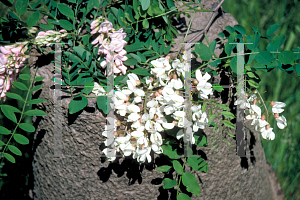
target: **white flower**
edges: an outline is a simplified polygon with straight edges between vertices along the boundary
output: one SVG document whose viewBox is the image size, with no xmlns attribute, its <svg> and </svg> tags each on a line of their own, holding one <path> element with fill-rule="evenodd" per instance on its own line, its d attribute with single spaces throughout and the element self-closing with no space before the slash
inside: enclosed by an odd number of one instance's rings
<svg viewBox="0 0 300 200">
<path fill-rule="evenodd" d="M 274 103 L 276 104 L 272 106 L 272 112 L 275 113 L 281 113 L 285 110 L 281 108 L 286 106 L 286 104 L 284 103 L 275 101 Z"/>
<path fill-rule="evenodd" d="M 155 132 L 151 134 L 150 139 L 150 140 L 152 143 L 151 147 L 154 152 L 158 154 L 162 153 L 163 151 L 161 147 L 162 143 L 162 138 L 160 133 L 156 132 Z"/>
<path fill-rule="evenodd" d="M 278 128 L 280 129 L 284 129 L 287 125 L 287 123 L 286 119 L 283 115 L 278 118 L 276 118 Z"/>
<path fill-rule="evenodd" d="M 202 115 L 200 117 L 202 118 L 198 119 L 195 123 L 194 121 L 193 127 L 193 131 L 196 132 L 197 132 L 199 128 L 202 129 L 204 129 L 206 124 L 207 126 L 208 124 L 208 120 L 206 112 L 202 113 Z"/>
<path fill-rule="evenodd" d="M 146 161 L 146 158 L 150 164 L 151 160 L 151 155 L 150 157 L 151 147 L 146 147 L 148 148 L 144 149 L 139 150 L 139 148 L 135 153 L 134 151 L 133 157 L 134 159 L 137 158 L 137 161 L 143 163 Z"/>
<path fill-rule="evenodd" d="M 175 59 L 172 63 L 172 67 L 173 69 L 168 72 L 169 75 L 172 71 L 176 70 L 176 71 L 178 75 L 179 76 L 184 73 L 184 65 L 182 62 L 181 64 L 179 59 Z"/>
<path fill-rule="evenodd" d="M 250 108 L 249 112 L 251 113 L 245 117 L 247 118 L 245 119 L 251 119 L 253 120 L 251 124 L 251 125 L 255 125 L 260 121 L 258 121 L 261 117 L 261 109 L 256 105 L 251 105 Z"/>
<path fill-rule="evenodd" d="M 127 109 L 129 112 L 130 113 L 135 113 L 140 112 L 140 110 L 139 106 L 132 104 L 130 104 L 127 108 Z"/>
<path fill-rule="evenodd" d="M 174 112 L 172 116 L 177 120 L 178 120 L 178 127 L 182 127 L 180 128 L 184 127 L 184 122 L 185 112 L 183 111 L 178 111 Z"/>
<path fill-rule="evenodd" d="M 116 150 L 114 149 L 109 148 L 105 148 L 103 151 L 103 152 L 106 156 L 108 161 L 114 161 L 116 158 Z"/>
<path fill-rule="evenodd" d="M 213 94 L 212 90 L 212 86 L 211 84 L 207 82 L 211 77 L 207 72 L 206 72 L 204 76 L 202 76 L 201 72 L 198 68 L 198 70 L 196 70 L 196 78 L 198 81 L 199 82 L 197 86 L 197 90 L 200 91 L 199 94 L 199 98 L 205 99 L 203 98 L 208 98 L 208 94 L 209 95 Z"/>
<path fill-rule="evenodd" d="M 190 128 L 186 128 L 189 130 L 186 130 L 192 134 L 184 134 L 183 130 L 182 129 L 177 132 L 176 136 L 177 140 L 178 140 L 186 135 L 186 140 L 192 143 L 193 144 L 195 144 L 195 138 L 193 136 L 194 133 L 192 132 Z"/>
<path fill-rule="evenodd" d="M 132 113 L 128 116 L 128 120 L 126 121 L 130 122 L 134 122 L 140 119 L 140 115 L 136 113 Z"/>
<path fill-rule="evenodd" d="M 164 58 L 161 58 L 151 61 L 151 63 L 154 67 L 155 68 L 151 68 L 151 73 L 153 74 L 154 72 L 157 76 L 158 77 L 163 75 L 164 73 L 165 75 L 165 71 L 167 71 L 171 69 L 171 67 L 168 60 Z"/>
<path fill-rule="evenodd" d="M 174 79 L 171 80 L 168 84 L 168 86 L 172 87 L 177 90 L 182 88 L 183 86 L 183 84 L 181 80 L 177 78 L 176 80 Z"/>
<path fill-rule="evenodd" d="M 268 129 L 264 127 L 264 128 L 261 129 L 261 133 L 263 138 L 265 139 L 274 140 L 275 138 L 275 134 L 272 130 L 274 129 L 272 128 L 268 128 Z"/>
</svg>

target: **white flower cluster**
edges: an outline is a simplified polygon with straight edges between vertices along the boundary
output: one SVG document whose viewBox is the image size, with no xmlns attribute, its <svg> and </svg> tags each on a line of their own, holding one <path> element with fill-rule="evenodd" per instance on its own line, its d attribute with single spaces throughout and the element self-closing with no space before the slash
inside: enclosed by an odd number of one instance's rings
<svg viewBox="0 0 300 200">
<path fill-rule="evenodd" d="M 246 119 L 253 120 L 251 124 L 251 125 L 255 126 L 255 130 L 260 132 L 261 133 L 263 138 L 265 139 L 274 140 L 275 138 L 275 134 L 269 123 L 266 121 L 266 117 L 265 115 L 261 115 L 261 111 L 260 107 L 256 105 L 258 103 L 256 94 L 252 94 L 249 98 L 247 93 L 246 95 L 243 89 L 241 89 L 239 94 L 239 98 L 235 103 L 235 105 L 239 105 L 241 109 L 246 109 Z M 287 126 L 287 122 L 285 117 L 283 115 L 279 117 L 279 113 L 281 113 L 285 110 L 281 108 L 286 106 L 286 104 L 284 103 L 275 101 L 271 101 L 270 104 L 272 107 L 272 112 L 277 122 L 277 125 L 279 129 L 283 129 Z M 254 92 L 257 93 L 257 91 Z"/>
<path fill-rule="evenodd" d="M 186 114 L 184 107 L 185 100 L 180 94 L 179 90 L 183 88 L 183 77 L 184 68 L 187 63 L 181 62 L 178 58 L 172 62 L 172 66 L 170 65 L 169 56 L 165 58 L 161 58 L 151 61 L 152 66 L 151 73 L 155 76 L 146 79 L 146 83 L 142 83 L 138 76 L 132 73 L 128 74 L 127 86 L 115 92 L 113 99 L 117 115 L 127 118 L 126 130 L 123 132 L 116 131 L 117 127 L 121 125 L 120 121 L 115 120 L 114 140 L 110 141 L 106 140 L 105 145 L 108 146 L 113 145 L 114 149 L 108 147 L 103 151 L 109 161 L 115 161 L 117 152 L 122 152 L 124 156 L 128 156 L 133 155 L 133 158 L 142 163 L 146 161 L 151 162 L 151 158 L 150 154 L 151 150 L 158 154 L 163 153 L 162 144 L 162 137 L 161 132 L 172 129 L 176 126 L 182 129 L 186 127 Z M 201 111 L 201 105 L 191 107 L 192 113 L 193 128 L 192 136 L 189 141 L 194 145 L 195 141 L 193 134 L 200 129 L 204 129 L 208 122 L 207 114 Z M 210 77 L 207 73 L 203 78 L 199 69 L 196 75 L 201 86 L 208 84 L 207 81 Z M 204 97 L 211 93 L 211 89 L 199 87 L 199 93 Z M 185 135 L 182 130 L 177 133 L 176 137 L 178 140 Z M 107 126 L 102 134 L 108 138 Z M 112 155 L 108 153 L 110 149 L 114 150 Z M 153 97 L 150 101 L 146 102 L 149 97 Z M 138 106 L 137 103 L 143 103 L 143 106 Z M 96 88 L 93 93 L 97 93 Z"/>
<path fill-rule="evenodd" d="M 100 63 L 100 64 L 102 68 L 106 68 L 108 62 L 109 62 L 114 59 L 113 68 L 114 73 L 120 73 L 122 72 L 124 76 L 126 73 L 127 68 L 124 64 L 123 66 L 123 61 L 125 61 L 128 59 L 125 55 L 128 53 L 123 49 L 127 42 L 123 39 L 126 37 L 126 33 L 123 33 L 123 29 L 122 28 L 117 31 L 113 28 L 113 24 L 106 19 L 103 23 L 103 17 L 99 17 L 91 23 L 91 29 L 92 29 L 91 33 L 92 35 L 97 33 L 101 33 L 100 34 L 92 43 L 96 47 L 100 45 L 98 52 L 98 55 L 104 54 L 106 55 L 106 59 Z M 109 51 L 113 51 L 114 53 L 112 56 Z M 98 60 L 99 62 L 101 57 L 99 57 Z M 105 74 L 106 76 L 106 72 L 105 70 Z"/>
</svg>

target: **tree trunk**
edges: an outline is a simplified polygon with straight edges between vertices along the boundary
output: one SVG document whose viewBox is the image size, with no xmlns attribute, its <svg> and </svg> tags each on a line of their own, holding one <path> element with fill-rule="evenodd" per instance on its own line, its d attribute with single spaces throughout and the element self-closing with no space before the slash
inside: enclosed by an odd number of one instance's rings
<svg viewBox="0 0 300 200">
<path fill-rule="evenodd" d="M 33 148 L 34 156 L 33 166 L 34 184 L 33 192 L 35 199 L 106 199 L 136 199 L 140 200 L 159 199 L 176 199 L 176 191 L 172 189 L 168 192 L 162 189 L 164 174 L 154 169 L 165 161 L 163 156 L 155 156 L 154 164 L 139 164 L 130 158 L 120 159 L 115 163 L 110 163 L 101 158 L 102 143 L 106 140 L 101 134 L 106 123 L 105 118 L 96 105 L 96 99 L 89 98 L 88 106 L 83 111 L 72 115 L 68 114 L 68 105 L 71 99 L 68 94 L 63 94 L 62 100 L 57 100 L 57 93 L 54 97 L 54 82 L 49 80 L 53 77 L 53 64 L 44 65 L 41 62 L 37 75 L 46 77 L 41 90 L 37 91 L 34 95 L 48 100 L 38 107 L 46 112 L 47 116 L 33 118 L 36 129 Z M 198 154 L 207 161 L 209 168 L 209 173 L 191 172 L 198 175 L 201 189 L 200 196 L 191 199 L 260 199 L 269 200 L 273 199 L 267 169 L 266 160 L 259 133 L 246 129 L 246 136 L 247 140 L 246 151 L 248 157 L 242 157 L 236 156 L 236 141 L 231 137 L 226 137 L 233 146 L 229 146 L 224 140 L 217 148 L 210 150 L 212 146 L 198 148 Z M 209 29 L 207 35 L 210 42 L 218 38 L 217 34 L 223 31 L 225 26 L 233 26 L 238 23 L 230 14 L 224 13 L 215 20 Z M 204 28 L 213 13 L 196 13 L 192 23 L 191 32 L 187 37 L 188 40 Z M 234 96 L 233 89 L 226 89 L 214 100 L 224 103 L 233 109 Z M 230 85 L 232 81 L 229 73 L 221 72 L 215 80 L 222 85 Z M 182 42 L 190 19 L 179 15 L 185 27 L 181 29 L 179 24 L 177 29 L 182 31 L 175 41 Z M 201 2 L 206 9 L 212 9 L 218 2 L 218 0 Z M 204 132 L 208 139 L 213 135 L 212 128 L 206 128 Z M 217 45 L 215 54 L 220 55 L 223 46 Z M 175 52 L 179 49 L 180 43 L 170 49 Z M 206 42 L 201 35 L 196 41 Z M 58 108 L 54 109 L 55 105 L 61 105 L 61 115 Z M 220 143 L 219 139 L 214 144 Z M 232 135 L 236 133 L 231 131 Z"/>
</svg>

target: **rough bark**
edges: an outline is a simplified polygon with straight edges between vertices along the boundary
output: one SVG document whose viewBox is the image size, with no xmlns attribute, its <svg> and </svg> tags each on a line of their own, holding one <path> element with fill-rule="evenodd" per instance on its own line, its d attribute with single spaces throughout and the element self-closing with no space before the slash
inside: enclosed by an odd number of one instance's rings
<svg viewBox="0 0 300 200">
<path fill-rule="evenodd" d="M 33 168 L 34 180 L 33 194 L 35 199 L 143 199 L 176 199 L 176 191 L 172 189 L 168 192 L 162 189 L 163 173 L 156 171 L 156 167 L 162 165 L 165 161 L 164 156 L 156 156 L 153 164 L 140 165 L 130 158 L 120 159 L 115 163 L 110 163 L 101 158 L 102 145 L 105 139 L 101 134 L 105 125 L 105 118 L 96 105 L 96 99 L 89 98 L 89 105 L 83 111 L 73 115 L 68 115 L 68 104 L 71 98 L 62 98 L 62 116 L 55 116 L 54 111 L 53 82 L 49 80 L 53 77 L 53 64 L 48 64 L 39 68 L 37 74 L 46 77 L 42 88 L 34 94 L 38 97 L 48 99 L 38 107 L 47 112 L 47 116 L 33 118 L 36 129 L 33 148 L 34 154 Z M 235 157 L 236 147 L 236 141 L 230 137 L 226 137 L 233 145 L 229 147 L 225 141 L 215 149 L 210 150 L 211 146 L 198 148 L 198 154 L 206 160 L 209 166 L 209 173 L 191 172 L 198 175 L 201 189 L 200 196 L 191 199 L 273 199 L 268 174 L 265 156 L 260 138 L 259 133 L 246 129 L 247 139 L 247 158 Z M 225 26 L 238 24 L 230 14 L 225 13 L 214 21 L 207 34 L 209 41 L 216 39 L 219 32 L 223 31 Z M 188 35 L 187 39 L 192 38 L 196 33 L 204 28 L 212 13 L 196 13 L 192 25 L 192 33 Z M 233 91 L 226 90 L 214 99 L 233 108 Z M 220 72 L 217 80 L 224 85 L 231 84 L 230 73 Z M 189 19 L 182 16 L 184 28 L 177 27 L 182 31 L 176 41 L 182 42 Z M 59 117 L 63 125 L 62 133 L 55 131 L 54 117 Z M 55 138 L 61 134 L 62 142 L 61 154 L 55 156 L 58 147 Z M 210 9 L 219 1 L 204 1 L 203 4 L 206 9 Z M 213 135 L 212 128 L 208 128 L 203 131 L 209 137 Z M 223 46 L 217 45 L 216 55 L 220 54 Z M 170 50 L 177 51 L 180 45 L 176 45 Z"/>
</svg>

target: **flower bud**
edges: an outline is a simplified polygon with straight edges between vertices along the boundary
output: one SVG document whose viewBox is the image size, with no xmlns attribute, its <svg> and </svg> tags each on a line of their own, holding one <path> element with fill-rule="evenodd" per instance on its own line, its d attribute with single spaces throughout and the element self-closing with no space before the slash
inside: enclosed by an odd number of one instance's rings
<svg viewBox="0 0 300 200">
<path fill-rule="evenodd" d="M 153 81 L 155 80 L 151 77 L 149 78 L 152 83 Z"/>
<path fill-rule="evenodd" d="M 266 128 L 267 130 L 271 127 L 269 123 L 267 126 L 266 124 Z"/>
<path fill-rule="evenodd" d="M 178 121 L 176 120 L 175 119 L 172 123 L 176 126 L 178 126 Z"/>
<path fill-rule="evenodd" d="M 35 27 L 32 27 L 28 29 L 28 32 L 32 34 L 34 34 L 39 30 Z"/>
<path fill-rule="evenodd" d="M 164 90 L 160 89 L 158 91 L 159 94 L 162 94 L 162 91 Z"/>
<path fill-rule="evenodd" d="M 273 101 L 271 101 L 270 104 L 272 107 L 276 105 L 277 104 Z"/>
<path fill-rule="evenodd" d="M 116 132 L 118 131 L 114 132 L 114 136 L 117 137 L 118 137 L 118 132 Z"/>
<path fill-rule="evenodd" d="M 155 92 L 155 96 L 157 97 L 160 96 L 159 92 Z"/>
<path fill-rule="evenodd" d="M 277 118 L 279 118 L 279 114 L 278 113 L 274 113 L 274 117 Z"/>
<path fill-rule="evenodd" d="M 199 81 L 196 79 L 194 79 L 193 82 L 194 85 L 198 85 Z"/>
<path fill-rule="evenodd" d="M 174 81 L 175 80 L 177 80 L 177 75 L 175 73 L 173 76 Z"/>
<path fill-rule="evenodd" d="M 255 105 L 257 104 L 257 100 L 255 98 L 253 101 L 254 106 Z"/>
<path fill-rule="evenodd" d="M 138 87 L 141 83 L 141 81 L 140 80 L 136 80 L 136 84 Z"/>
<path fill-rule="evenodd" d="M 165 58 L 166 60 L 170 60 L 170 56 L 168 54 Z"/>
<path fill-rule="evenodd" d="M 169 79 L 171 79 L 173 77 L 170 75 L 168 75 Z"/>
<path fill-rule="evenodd" d="M 119 120 L 118 119 L 115 123 L 116 126 L 120 126 L 121 125 L 121 121 Z"/>
<path fill-rule="evenodd" d="M 266 120 L 266 116 L 264 115 L 262 115 L 261 118 L 262 121 Z"/>
<path fill-rule="evenodd" d="M 144 144 L 142 144 L 141 149 L 145 149 Z"/>
</svg>

